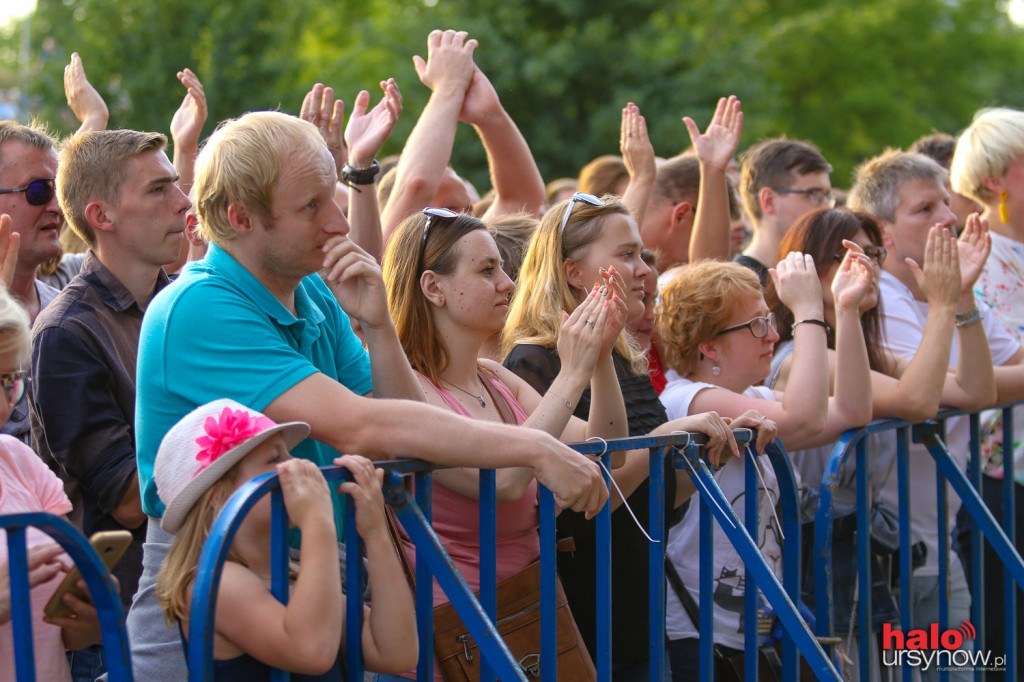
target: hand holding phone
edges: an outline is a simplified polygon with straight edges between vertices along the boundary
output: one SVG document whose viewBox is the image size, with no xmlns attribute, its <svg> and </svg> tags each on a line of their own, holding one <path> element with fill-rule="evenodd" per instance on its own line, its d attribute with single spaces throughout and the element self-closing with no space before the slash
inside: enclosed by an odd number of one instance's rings
<svg viewBox="0 0 1024 682">
<path fill-rule="evenodd" d="M 93 534 L 90 538 L 90 543 L 106 567 L 108 571 L 116 564 L 131 543 L 133 538 L 131 532 L 124 530 L 118 531 L 104 531 Z M 64 595 L 69 593 L 81 600 L 89 600 L 89 594 L 76 585 L 82 577 L 78 567 L 74 566 L 68 573 L 44 608 L 44 615 L 49 618 L 61 618 L 72 614 L 71 610 L 63 601 Z"/>
</svg>

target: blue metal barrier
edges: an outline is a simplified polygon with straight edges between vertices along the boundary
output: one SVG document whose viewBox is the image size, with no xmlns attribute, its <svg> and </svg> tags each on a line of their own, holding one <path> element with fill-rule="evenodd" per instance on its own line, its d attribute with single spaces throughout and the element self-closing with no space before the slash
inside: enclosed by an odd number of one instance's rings
<svg viewBox="0 0 1024 682">
<path fill-rule="evenodd" d="M 39 512 L 0 515 L 0 529 L 6 530 L 9 562 L 11 602 L 16 678 L 18 682 L 33 682 L 36 678 L 32 630 L 32 619 L 27 557 L 26 529 L 33 526 L 46 533 L 64 549 L 78 567 L 87 585 L 100 622 L 109 682 L 132 682 L 132 675 L 124 615 L 118 590 L 110 574 L 85 537 L 68 521 L 48 513 Z"/>
<path fill-rule="evenodd" d="M 881 420 L 845 433 L 833 450 L 820 489 L 819 504 L 815 519 L 814 584 L 818 635 L 833 635 L 833 576 L 832 561 L 834 496 L 839 484 L 839 471 L 853 457 L 856 463 L 857 580 L 861 587 L 857 613 L 858 632 L 871 632 L 872 608 L 870 596 L 870 502 L 868 498 L 870 470 L 867 440 L 870 435 L 894 432 L 896 441 L 896 469 L 899 503 L 899 523 L 900 627 L 905 634 L 911 627 L 912 542 L 910 524 L 910 442 L 922 443 L 936 463 L 936 500 L 939 525 L 939 586 L 948 585 L 950 550 L 946 492 L 950 487 L 959 497 L 974 523 L 972 531 L 972 624 L 976 631 L 975 650 L 984 645 L 984 585 L 981 577 L 983 535 L 991 544 L 1005 566 L 1006 632 L 1006 670 L 1015 671 L 1015 610 L 1017 589 L 1024 588 L 1024 562 L 1010 538 L 1014 532 L 1013 458 L 1011 453 L 1003 459 L 1007 469 L 1005 490 L 1007 497 L 1003 528 L 999 525 L 981 498 L 981 463 L 978 412 L 942 411 L 936 419 L 916 425 L 897 420 Z M 949 453 L 945 443 L 944 432 L 946 418 L 964 416 L 970 419 L 970 479 Z M 861 636 L 859 640 L 860 680 L 872 679 L 870 638 Z M 939 589 L 939 632 L 945 632 L 949 626 L 949 589 Z M 1003 406 L 1004 443 L 1012 443 L 1012 405 Z M 913 668 L 904 664 L 901 674 L 906 681 L 912 680 Z M 982 680 L 982 671 L 975 665 L 975 680 Z M 940 679 L 948 679 L 948 670 L 941 670 Z"/>
<path fill-rule="evenodd" d="M 647 448 L 650 453 L 651 490 L 648 517 L 653 542 L 649 547 L 650 585 L 651 681 L 659 682 L 664 674 L 665 602 L 664 552 L 666 536 L 664 512 L 664 457 L 672 455 L 674 468 L 686 468 L 698 489 L 709 530 L 713 512 L 746 564 L 750 583 L 759 587 L 789 633 L 783 652 L 786 679 L 796 679 L 798 649 L 821 680 L 840 678 L 793 604 L 799 595 L 799 531 L 787 529 L 784 553 L 793 553 L 794 559 L 786 564 L 784 589 L 737 518 L 702 459 L 705 436 L 681 433 L 670 435 L 573 444 L 579 452 L 600 457 L 607 481 L 612 452 Z M 527 680 L 495 628 L 496 601 L 493 588 L 485 589 L 478 601 L 456 569 L 430 524 L 432 465 L 411 459 L 376 463 L 385 470 L 384 494 L 416 548 L 416 585 L 425 587 L 416 590 L 420 653 L 417 679 L 433 679 L 432 580 L 437 580 L 474 639 L 486 664 L 482 679 Z M 189 637 L 189 679 L 206 680 L 212 673 L 212 648 L 216 594 L 224 560 L 242 518 L 266 493 L 272 496 L 272 592 L 282 602 L 287 601 L 286 519 L 276 474 L 267 474 L 243 485 L 229 501 L 215 523 L 201 557 L 193 592 Z M 539 498 L 541 562 L 541 679 L 557 679 L 555 643 L 555 505 L 552 494 L 541 485 Z M 598 533 L 597 576 L 597 673 L 601 682 L 611 681 L 611 508 L 607 504 L 595 519 Z M 348 551 L 346 576 L 347 608 L 346 646 L 348 679 L 360 679 L 362 667 L 360 648 L 362 586 L 358 565 L 360 552 Z M 493 472 L 481 471 L 481 585 L 495 584 L 495 485 Z M 792 470 L 782 448 L 769 449 L 783 495 L 782 505 L 787 528 L 799 528 L 797 497 Z M 332 483 L 348 479 L 348 471 L 334 466 L 321 469 Z M 705 608 L 703 591 L 702 602 L 708 621 L 702 615 L 701 632 L 712 633 L 710 600 Z M 351 524 L 354 510 L 350 500 L 345 509 L 346 524 Z M 737 439 L 745 445 L 753 433 L 740 429 Z M 756 609 L 757 589 L 747 589 L 748 598 Z M 747 680 L 756 679 L 756 664 L 747 667 Z M 276 670 L 274 680 L 286 680 L 289 674 Z M 711 553 L 702 550 L 702 562 L 710 565 Z M 756 529 L 756 509 L 746 519 Z"/>
</svg>

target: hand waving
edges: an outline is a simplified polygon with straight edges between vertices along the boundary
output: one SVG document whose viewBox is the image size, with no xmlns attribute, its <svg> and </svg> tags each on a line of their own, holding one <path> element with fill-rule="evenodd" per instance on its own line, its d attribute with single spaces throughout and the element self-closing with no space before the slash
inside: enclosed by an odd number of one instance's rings
<svg viewBox="0 0 1024 682">
<path fill-rule="evenodd" d="M 379 83 L 384 95 L 373 109 L 367 112 L 370 99 L 369 93 L 363 89 L 357 96 L 344 135 L 351 165 L 356 168 L 365 168 L 370 166 L 383 145 L 390 136 L 402 111 L 403 103 L 401 94 L 395 80 L 392 78 Z"/>
<path fill-rule="evenodd" d="M 727 98 L 720 98 L 711 122 L 702 134 L 693 119 L 687 117 L 683 118 L 701 165 L 725 171 L 738 149 L 743 122 L 743 114 L 740 107 L 740 102 L 734 95 Z"/>
<path fill-rule="evenodd" d="M 300 112 L 300 119 L 313 123 L 318 129 L 335 162 L 339 178 L 343 168 L 348 159 L 348 152 L 343 135 L 344 105 L 343 100 L 335 100 L 333 88 L 325 86 L 321 83 L 316 83 L 304 97 Z"/>
<path fill-rule="evenodd" d="M 199 139 L 208 115 L 207 103 L 203 86 L 194 72 L 187 68 L 177 73 L 177 78 L 187 90 L 186 94 L 181 104 L 173 116 L 170 126 L 171 137 L 176 147 L 194 149 L 198 148 Z"/>
<path fill-rule="evenodd" d="M 105 129 L 109 118 L 108 108 L 103 99 L 86 77 L 81 59 L 77 52 L 73 52 L 70 63 L 64 69 L 64 87 L 68 105 L 81 124 L 79 132 Z"/>
<path fill-rule="evenodd" d="M 630 101 L 622 111 L 622 117 L 620 139 L 620 148 L 625 165 L 630 178 L 642 175 L 652 177 L 656 174 L 655 153 L 649 137 L 645 119 L 636 104 Z"/>
</svg>

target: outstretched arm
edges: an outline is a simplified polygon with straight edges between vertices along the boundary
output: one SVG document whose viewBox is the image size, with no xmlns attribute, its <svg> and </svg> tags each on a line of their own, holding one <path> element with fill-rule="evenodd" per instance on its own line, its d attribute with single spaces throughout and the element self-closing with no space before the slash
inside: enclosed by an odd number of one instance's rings
<svg viewBox="0 0 1024 682">
<path fill-rule="evenodd" d="M 734 96 L 719 100 L 711 122 L 703 135 L 692 118 L 684 117 L 684 121 L 699 159 L 700 171 L 699 198 L 689 248 L 689 261 L 693 262 L 703 259 L 729 260 L 731 245 L 729 202 L 726 171 L 737 150 L 742 129 L 743 117 L 739 100 Z"/>
<path fill-rule="evenodd" d="M 73 52 L 70 63 L 65 67 L 64 76 L 64 87 L 68 105 L 81 124 L 77 133 L 106 129 L 109 116 L 109 111 L 103 99 L 87 79 L 81 59 L 77 52 Z"/>
<path fill-rule="evenodd" d="M 646 122 L 635 103 L 629 102 L 623 110 L 620 138 L 620 147 L 623 159 L 630 177 L 629 183 L 623 195 L 622 199 L 633 215 L 638 225 L 643 225 L 644 217 L 656 177 L 657 170 L 654 150 L 649 138 Z"/>
<path fill-rule="evenodd" d="M 495 192 L 495 199 L 485 214 L 484 219 L 505 214 L 524 212 L 538 218 L 542 211 L 545 199 L 545 186 L 528 145 L 515 123 L 501 105 L 498 95 L 489 80 L 479 67 L 475 66 L 458 119 L 473 125 L 486 151 L 492 186 Z"/>
<path fill-rule="evenodd" d="M 396 170 L 395 184 L 387 204 L 383 209 L 381 219 L 383 238 L 385 245 L 396 227 L 410 214 L 431 204 L 439 188 L 441 179 L 450 159 L 459 117 L 466 91 L 475 68 L 472 57 L 478 42 L 474 39 L 466 40 L 466 32 L 434 30 L 428 37 L 428 57 L 426 61 L 417 55 L 412 58 L 420 80 L 433 91 L 427 104 L 408 138 Z"/>
<path fill-rule="evenodd" d="M 170 131 L 173 144 L 173 163 L 179 175 L 178 185 L 186 194 L 190 193 L 194 178 L 194 168 L 198 150 L 200 136 L 208 115 L 207 105 L 204 88 L 195 73 L 187 68 L 177 73 L 177 78 L 188 91 L 172 119 L 170 126 Z"/>
</svg>

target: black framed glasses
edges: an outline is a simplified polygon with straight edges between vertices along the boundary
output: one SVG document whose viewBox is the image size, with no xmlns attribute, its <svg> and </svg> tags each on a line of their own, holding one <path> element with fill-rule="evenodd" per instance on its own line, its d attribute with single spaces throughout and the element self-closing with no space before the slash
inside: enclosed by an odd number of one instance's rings
<svg viewBox="0 0 1024 682">
<path fill-rule="evenodd" d="M 560 227 L 560 235 L 564 233 L 566 227 L 574 207 L 576 203 L 585 203 L 592 206 L 602 206 L 606 204 L 602 199 L 591 194 L 583 192 L 575 192 L 569 201 L 562 219 Z"/>
<path fill-rule="evenodd" d="M 23 370 L 13 372 L 0 374 L 0 385 L 3 389 L 5 397 L 10 405 L 14 405 L 18 403 L 24 395 L 28 380 L 27 372 Z"/>
<path fill-rule="evenodd" d="M 887 250 L 884 246 L 870 245 L 865 246 L 861 246 L 864 253 L 866 255 L 874 261 L 880 268 L 884 263 L 887 256 Z M 835 261 L 842 261 L 847 252 L 845 249 L 835 254 Z"/>
<path fill-rule="evenodd" d="M 836 196 L 829 191 L 821 188 L 798 189 L 786 188 L 771 188 L 776 192 L 780 194 L 797 194 L 806 196 L 813 205 L 819 206 L 826 205 L 830 208 L 835 208 Z"/>
<path fill-rule="evenodd" d="M 49 179 L 38 179 L 30 181 L 25 187 L 20 188 L 0 189 L 0 194 L 15 193 L 24 193 L 26 200 L 30 205 L 39 206 L 45 205 L 50 202 L 54 195 L 55 187 L 55 179 L 51 178 Z"/>
<path fill-rule="evenodd" d="M 715 334 L 718 336 L 742 329 L 747 328 L 755 339 L 761 339 L 767 336 L 770 328 L 777 331 L 776 319 L 774 313 L 769 313 L 767 317 L 756 317 L 745 323 L 726 328 Z"/>
<path fill-rule="evenodd" d="M 447 208 L 427 207 L 423 209 L 422 213 L 427 216 L 424 224 L 417 269 L 418 272 L 422 271 L 424 266 L 425 251 L 430 228 L 432 223 L 435 219 L 447 222 L 456 219 L 460 214 Z"/>
</svg>

